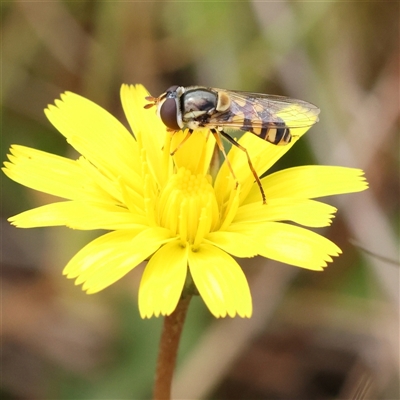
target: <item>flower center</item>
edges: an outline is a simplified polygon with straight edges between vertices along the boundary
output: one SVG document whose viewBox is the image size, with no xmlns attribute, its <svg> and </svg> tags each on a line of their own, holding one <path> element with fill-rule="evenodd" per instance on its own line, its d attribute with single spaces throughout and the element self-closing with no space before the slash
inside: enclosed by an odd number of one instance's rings
<svg viewBox="0 0 400 400">
<path fill-rule="evenodd" d="M 168 183 L 161 193 L 158 203 L 157 210 L 157 216 L 159 225 L 168 229 L 180 236 L 182 243 L 190 243 L 195 245 L 199 245 L 205 235 L 217 226 L 219 216 L 218 207 L 213 188 L 210 183 L 210 178 L 203 175 L 193 175 L 190 170 L 183 167 L 169 179 Z"/>
</svg>

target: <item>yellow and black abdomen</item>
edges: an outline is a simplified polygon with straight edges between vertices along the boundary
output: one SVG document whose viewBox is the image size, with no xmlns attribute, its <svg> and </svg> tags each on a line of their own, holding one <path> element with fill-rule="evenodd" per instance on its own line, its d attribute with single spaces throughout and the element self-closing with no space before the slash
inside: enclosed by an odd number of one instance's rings
<svg viewBox="0 0 400 400">
<path fill-rule="evenodd" d="M 266 109 L 257 109 L 250 104 L 245 104 L 241 107 L 236 104 L 232 104 L 231 109 L 219 115 L 218 118 L 211 122 L 217 124 L 222 127 L 227 127 L 241 130 L 246 132 L 250 132 L 264 140 L 276 145 L 285 145 L 290 143 L 292 137 L 290 130 L 282 119 L 276 116 L 272 118 Z"/>
</svg>

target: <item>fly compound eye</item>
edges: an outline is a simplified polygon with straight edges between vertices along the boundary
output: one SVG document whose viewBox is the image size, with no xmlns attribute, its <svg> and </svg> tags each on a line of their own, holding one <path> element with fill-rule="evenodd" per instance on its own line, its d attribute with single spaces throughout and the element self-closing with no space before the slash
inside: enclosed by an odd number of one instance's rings
<svg viewBox="0 0 400 400">
<path fill-rule="evenodd" d="M 160 116 L 163 123 L 169 128 L 176 131 L 181 129 L 181 128 L 178 123 L 178 117 L 177 112 L 178 114 L 177 102 L 175 98 L 166 98 L 164 102 L 161 104 L 159 112 L 160 112 Z"/>
</svg>

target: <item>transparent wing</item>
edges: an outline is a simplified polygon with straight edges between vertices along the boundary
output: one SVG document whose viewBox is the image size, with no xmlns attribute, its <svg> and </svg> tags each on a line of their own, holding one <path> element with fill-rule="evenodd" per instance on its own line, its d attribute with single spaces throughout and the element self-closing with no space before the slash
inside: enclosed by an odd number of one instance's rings
<svg viewBox="0 0 400 400">
<path fill-rule="evenodd" d="M 305 101 L 280 96 L 238 91 L 232 91 L 221 89 L 214 89 L 214 90 L 228 93 L 231 100 L 230 108 L 225 112 L 216 115 L 211 118 L 208 125 L 223 125 L 238 129 L 247 130 L 257 127 L 270 128 L 278 126 L 284 128 L 301 128 L 311 126 L 317 122 L 320 109 L 314 105 Z"/>
</svg>

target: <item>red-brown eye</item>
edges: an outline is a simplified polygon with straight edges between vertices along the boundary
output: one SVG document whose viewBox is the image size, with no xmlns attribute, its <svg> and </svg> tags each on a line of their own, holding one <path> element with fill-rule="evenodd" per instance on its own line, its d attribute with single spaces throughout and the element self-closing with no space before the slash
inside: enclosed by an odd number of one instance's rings
<svg viewBox="0 0 400 400">
<path fill-rule="evenodd" d="M 178 125 L 177 118 L 177 106 L 176 99 L 174 98 L 167 98 L 162 104 L 160 110 L 160 116 L 162 120 L 163 123 L 169 128 L 173 130 L 179 130 L 182 128 Z"/>
</svg>

